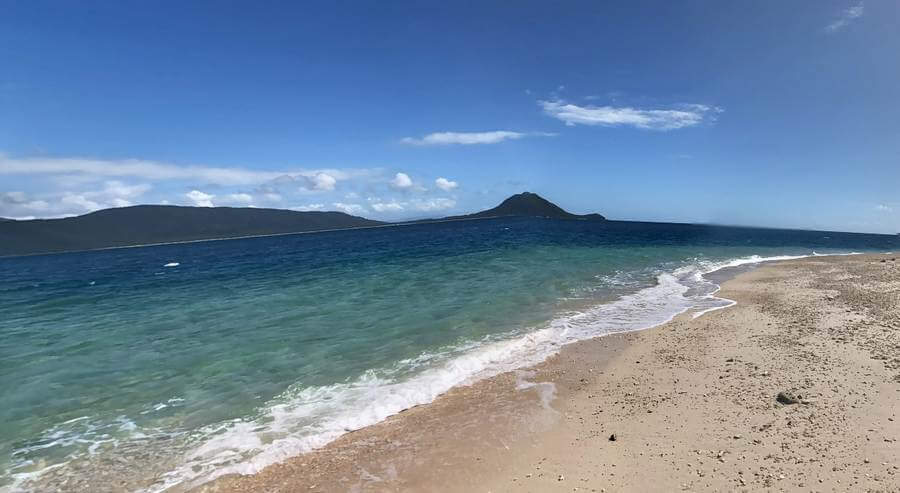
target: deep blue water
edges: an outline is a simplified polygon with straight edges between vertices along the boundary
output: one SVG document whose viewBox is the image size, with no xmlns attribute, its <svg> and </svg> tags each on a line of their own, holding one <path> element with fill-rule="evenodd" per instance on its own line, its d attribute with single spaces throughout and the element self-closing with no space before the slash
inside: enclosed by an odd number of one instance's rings
<svg viewBox="0 0 900 493">
<path fill-rule="evenodd" d="M 723 306 L 712 283 L 700 275 L 720 267 L 780 256 L 899 250 L 898 236 L 625 222 L 591 222 L 520 218 L 455 222 L 0 259 L 0 488 L 27 488 L 33 478 L 49 483 L 75 474 L 102 489 L 109 477 L 143 478 L 136 483 L 151 490 L 200 481 L 226 471 L 251 472 L 264 465 L 327 443 L 346 430 L 370 424 L 411 405 L 427 402 L 452 386 L 544 358 L 562 343 L 617 331 L 645 328 L 686 309 Z M 112 455 L 129 458 L 125 464 L 104 460 Z"/>
</svg>

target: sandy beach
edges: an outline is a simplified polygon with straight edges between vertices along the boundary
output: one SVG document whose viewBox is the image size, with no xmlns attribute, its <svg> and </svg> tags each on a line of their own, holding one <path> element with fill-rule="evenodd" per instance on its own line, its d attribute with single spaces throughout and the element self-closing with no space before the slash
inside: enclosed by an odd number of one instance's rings
<svg viewBox="0 0 900 493">
<path fill-rule="evenodd" d="M 689 312 L 662 326 L 639 332 L 608 336 L 563 347 L 557 355 L 533 368 L 507 373 L 447 392 L 433 403 L 408 410 L 374 426 L 353 431 L 321 449 L 269 467 L 252 476 L 227 476 L 195 490 L 225 492 L 282 491 L 900 491 L 900 255 L 858 255 L 810 258 L 766 264 L 727 281 L 718 295 L 738 304 L 694 318 Z"/>
</svg>

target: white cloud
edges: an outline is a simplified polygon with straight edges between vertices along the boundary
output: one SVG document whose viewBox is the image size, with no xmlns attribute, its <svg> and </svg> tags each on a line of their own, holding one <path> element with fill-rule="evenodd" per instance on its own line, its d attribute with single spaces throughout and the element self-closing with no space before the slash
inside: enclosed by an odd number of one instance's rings
<svg viewBox="0 0 900 493">
<path fill-rule="evenodd" d="M 397 172 L 395 176 L 390 182 L 391 186 L 400 189 L 407 189 L 412 187 L 413 183 L 411 179 L 407 174 L 401 172 Z"/>
<path fill-rule="evenodd" d="M 112 207 L 123 207 L 141 203 L 168 203 L 210 207 L 221 205 L 239 206 L 305 204 L 292 208 L 296 210 L 338 210 L 355 215 L 399 213 L 405 211 L 435 211 L 455 207 L 455 200 L 444 198 L 425 199 L 416 192 L 425 192 L 426 188 L 401 171 L 387 177 L 390 187 L 404 194 L 395 198 L 387 197 L 363 202 L 358 192 L 361 188 L 349 186 L 350 190 L 341 190 L 342 180 L 359 180 L 359 186 L 384 186 L 385 174 L 380 168 L 302 170 L 291 172 L 177 165 L 137 160 L 111 161 L 68 158 L 10 158 L 0 153 L 0 182 L 9 183 L 24 176 L 21 190 L 0 191 L 0 217 L 66 217 Z M 459 183 L 445 177 L 435 179 L 433 190 L 452 191 L 459 189 Z M 315 200 L 304 199 L 303 194 L 313 192 L 326 198 Z"/>
<path fill-rule="evenodd" d="M 306 187 L 308 190 L 323 191 L 333 191 L 338 180 L 331 174 L 323 172 L 320 172 L 310 176 L 305 177 Z"/>
<path fill-rule="evenodd" d="M 306 212 L 309 211 L 319 211 L 324 209 L 325 205 L 321 203 L 312 203 L 314 204 L 309 204 L 292 207 L 290 208 L 293 210 Z"/>
<path fill-rule="evenodd" d="M 456 206 L 456 201 L 449 198 L 416 199 L 408 201 L 399 201 L 395 199 L 387 200 L 376 197 L 368 197 L 371 209 L 379 213 L 395 213 L 408 210 L 423 211 L 435 211 L 448 209 Z"/>
<path fill-rule="evenodd" d="M 366 209 L 362 205 L 350 203 L 334 202 L 336 203 L 331 204 L 337 209 L 348 214 L 354 215 L 358 215 L 366 212 Z"/>
<path fill-rule="evenodd" d="M 420 200 L 413 201 L 414 208 L 421 211 L 432 211 L 450 209 L 456 205 L 456 201 L 448 198 L 432 198 L 434 199 Z"/>
<path fill-rule="evenodd" d="M 24 208 L 38 211 L 42 211 L 50 209 L 50 204 L 44 200 L 35 200 L 24 204 Z"/>
<path fill-rule="evenodd" d="M 114 180 L 104 182 L 103 187 L 99 189 L 75 191 L 69 190 L 42 192 L 39 197 L 31 198 L 25 192 L 19 191 L 6 192 L 0 195 L 0 216 L 11 216 L 20 217 L 29 216 L 33 213 L 39 213 L 41 217 L 65 217 L 90 212 L 101 209 L 113 207 L 124 207 L 133 205 L 132 201 L 139 197 L 152 188 L 150 184 L 127 184 Z"/>
<path fill-rule="evenodd" d="M 458 187 L 458 182 L 449 180 L 443 177 L 440 177 L 435 180 L 435 185 L 439 188 L 445 191 L 450 191 Z"/>
<path fill-rule="evenodd" d="M 215 197 L 215 195 L 205 193 L 198 190 L 193 190 L 185 194 L 188 199 L 196 206 L 201 207 L 215 207 L 212 201 Z"/>
<path fill-rule="evenodd" d="M 61 198 L 61 203 L 68 206 L 72 206 L 79 209 L 82 209 L 87 212 L 98 210 L 102 208 L 100 204 L 87 198 L 82 194 L 77 194 L 67 193 Z"/>
<path fill-rule="evenodd" d="M 639 109 L 630 107 L 594 106 L 580 106 L 562 101 L 539 101 L 545 114 L 562 121 L 571 127 L 578 124 L 589 125 L 614 126 L 630 126 L 642 129 L 666 131 L 699 125 L 705 121 L 714 121 L 716 114 L 722 112 L 720 108 L 698 104 L 681 105 L 678 109 Z"/>
<path fill-rule="evenodd" d="M 849 23 L 863 15 L 864 11 L 864 5 L 862 1 L 842 11 L 836 20 L 835 20 L 826 27 L 826 32 L 834 33 L 844 29 Z"/>
<path fill-rule="evenodd" d="M 253 196 L 249 194 L 245 193 L 233 193 L 225 196 L 225 200 L 230 203 L 249 204 L 253 203 Z"/>
<path fill-rule="evenodd" d="M 893 212 L 893 208 L 892 207 L 885 204 L 879 204 L 875 206 L 875 210 L 882 212 Z"/>
<path fill-rule="evenodd" d="M 378 171 L 373 169 L 326 169 L 312 170 L 304 169 L 284 171 L 270 170 L 255 170 L 237 167 L 230 168 L 189 165 L 179 165 L 137 159 L 117 160 L 108 160 L 77 158 L 10 158 L 0 153 L 0 175 L 48 175 L 60 181 L 61 185 L 70 186 L 117 177 L 129 177 L 152 181 L 179 180 L 226 186 L 236 186 L 257 185 L 281 179 L 306 178 L 311 187 L 321 190 L 331 190 L 337 181 L 358 177 L 369 176 Z"/>
<path fill-rule="evenodd" d="M 11 204 L 21 204 L 27 202 L 27 196 L 24 192 L 20 191 L 12 191 L 6 192 L 0 198 L 3 202 Z"/>
<path fill-rule="evenodd" d="M 152 188 L 149 184 L 141 184 L 129 185 L 114 180 L 105 182 L 104 189 L 79 193 L 65 192 L 60 199 L 61 210 L 70 213 L 75 212 L 84 213 L 112 207 L 125 207 L 133 205 L 132 200 L 140 196 Z"/>
<path fill-rule="evenodd" d="M 376 202 L 371 204 L 372 209 L 378 212 L 396 212 L 403 211 L 405 207 L 404 203 L 398 202 L 393 200 L 389 202 Z"/>
<path fill-rule="evenodd" d="M 419 139 L 408 137 L 401 139 L 402 143 L 419 146 L 440 145 L 452 145 L 457 144 L 461 145 L 490 144 L 498 143 L 508 140 L 513 140 L 523 138 L 529 136 L 553 136 L 556 134 L 539 132 L 529 133 L 502 130 L 498 131 L 478 132 L 439 132 L 429 134 Z"/>
<path fill-rule="evenodd" d="M 71 180 L 76 180 L 75 174 L 101 179 L 105 177 L 134 177 L 149 180 L 194 180 L 212 184 L 225 185 L 245 185 L 259 183 L 274 179 L 286 173 L 282 172 L 247 170 L 239 168 L 227 168 L 192 166 L 181 166 L 142 160 L 104 160 L 73 158 L 36 158 L 14 159 L 0 156 L 0 174 L 11 175 L 15 174 L 32 175 L 65 175 Z"/>
<path fill-rule="evenodd" d="M 85 195 L 96 198 L 111 197 L 112 199 L 129 200 L 139 197 L 152 188 L 150 184 L 142 184 L 128 185 L 115 180 L 105 182 L 105 186 L 103 190 L 96 192 L 89 192 Z"/>
<path fill-rule="evenodd" d="M 7 217 L 14 217 L 21 219 L 30 216 L 21 216 L 25 211 L 30 212 L 43 212 L 51 209 L 51 204 L 45 200 L 39 199 L 31 199 L 25 192 L 19 191 L 4 192 L 0 197 L 0 216 Z"/>
<path fill-rule="evenodd" d="M 384 171 L 379 168 L 332 168 L 279 170 L 187 165 L 133 159 L 119 160 L 43 157 L 11 157 L 0 152 L 0 184 L 17 188 L 11 191 L 0 189 L 0 217 L 57 217 L 80 214 L 98 209 L 132 205 L 145 197 L 144 203 L 160 203 L 167 200 L 171 203 L 251 206 L 257 201 L 269 206 L 277 206 L 314 201 L 297 196 L 305 194 L 328 194 L 340 189 L 343 182 L 350 181 L 359 186 L 373 185 L 384 182 Z M 193 194 L 193 198 L 184 194 L 193 190 L 208 196 Z M 337 198 L 328 197 L 317 201 L 326 203 Z M 156 192 L 151 196 L 143 194 L 152 189 Z"/>
</svg>

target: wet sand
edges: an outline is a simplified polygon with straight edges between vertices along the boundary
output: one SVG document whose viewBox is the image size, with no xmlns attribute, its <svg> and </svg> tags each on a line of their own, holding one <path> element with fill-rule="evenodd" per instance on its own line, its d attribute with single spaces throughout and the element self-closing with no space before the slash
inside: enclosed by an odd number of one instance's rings
<svg viewBox="0 0 900 493">
<path fill-rule="evenodd" d="M 428 405 L 412 408 L 381 423 L 349 433 L 320 450 L 289 459 L 251 476 L 228 476 L 202 486 L 195 491 L 239 492 L 264 491 L 709 491 L 900 491 L 900 255 L 862 255 L 812 258 L 767 264 L 726 282 L 718 295 L 736 301 L 737 305 L 693 318 L 689 312 L 660 327 L 571 344 L 542 364 L 454 389 Z M 784 404 L 776 399 L 781 391 L 798 402 Z"/>
</svg>

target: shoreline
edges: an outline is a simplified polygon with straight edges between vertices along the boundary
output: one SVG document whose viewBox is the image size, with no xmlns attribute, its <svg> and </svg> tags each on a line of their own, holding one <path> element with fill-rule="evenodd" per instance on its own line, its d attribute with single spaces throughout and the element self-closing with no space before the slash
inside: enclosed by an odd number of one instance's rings
<svg viewBox="0 0 900 493">
<path fill-rule="evenodd" d="M 533 367 L 508 372 L 465 386 L 454 387 L 431 403 L 410 408 L 379 423 L 347 433 L 322 448 L 270 466 L 251 476 L 227 475 L 198 487 L 192 491 L 268 491 L 277 489 L 323 491 L 393 490 L 404 491 L 426 490 L 459 491 L 494 483 L 493 491 L 528 488 L 572 490 L 600 480 L 593 468 L 561 463 L 554 467 L 564 479 L 527 485 L 522 481 L 540 478 L 546 481 L 548 466 L 536 466 L 535 472 L 516 474 L 511 472 L 524 467 L 535 448 L 546 451 L 565 437 L 571 441 L 563 450 L 586 440 L 608 454 L 606 444 L 620 444 L 608 441 L 607 427 L 574 433 L 572 421 L 573 412 L 581 423 L 603 414 L 603 409 L 585 416 L 583 406 L 609 400 L 595 389 L 599 382 L 621 388 L 622 382 L 615 378 L 639 363 L 623 364 L 627 354 L 646 353 L 647 346 L 668 338 L 685 326 L 696 332 L 700 326 L 707 328 L 760 307 L 747 295 L 748 278 L 754 280 L 788 266 L 807 263 L 843 264 L 866 264 L 871 259 L 881 260 L 885 255 L 863 255 L 851 257 L 822 256 L 768 263 L 722 284 L 717 296 L 738 302 L 727 310 L 717 310 L 692 319 L 689 311 L 662 325 L 634 332 L 604 336 L 564 345 L 556 355 Z M 755 483 L 739 474 L 720 486 L 731 488 Z M 635 432 L 625 422 L 617 426 L 624 438 Z M 565 477 L 579 474 L 590 477 L 579 483 L 569 483 Z M 606 402 L 612 407 L 624 401 L 634 407 L 633 392 L 622 401 Z M 649 400 L 658 404 L 674 399 L 657 395 Z M 457 475 L 463 470 L 472 481 L 464 485 Z M 671 361 L 690 359 L 690 355 L 675 353 Z M 636 378 L 647 371 L 643 366 L 629 378 Z M 770 485 L 784 474 L 765 478 Z M 663 416 L 649 408 L 645 416 Z M 673 370 L 664 365 L 649 372 Z M 691 478 L 692 482 L 708 477 L 701 474 Z M 644 415 L 631 415 L 637 423 Z M 606 487 L 619 488 L 613 480 Z M 744 322 L 759 325 L 758 319 Z M 663 383 L 656 382 L 650 387 L 655 389 Z M 765 407 L 772 406 L 773 394 Z"/>
<path fill-rule="evenodd" d="M 363 426 L 344 430 L 312 450 L 286 452 L 281 450 L 269 455 L 264 464 L 230 464 L 211 473 L 212 477 L 202 481 L 214 481 L 219 477 L 237 474 L 251 475 L 290 458 L 315 452 L 339 439 L 346 434 L 377 425 L 411 409 L 434 404 L 436 400 L 458 388 L 465 388 L 510 372 L 528 371 L 547 361 L 565 347 L 594 339 L 643 331 L 665 324 L 687 312 L 697 315 L 730 306 L 735 302 L 715 296 L 722 282 L 744 271 L 769 262 L 827 255 L 814 253 L 765 257 L 754 255 L 712 262 L 688 264 L 672 271 L 657 273 L 655 284 L 599 304 L 591 303 L 576 307 L 549 322 L 548 326 L 525 334 L 484 345 L 451 362 L 451 372 L 458 363 L 467 370 L 465 378 L 444 389 L 435 391 L 433 383 L 421 382 L 432 396 L 426 401 L 411 402 Z M 203 485 L 195 478 L 174 485 L 147 490 L 153 493 L 165 491 L 183 491 L 191 485 Z M 712 292 L 687 294 L 698 288 L 697 279 L 716 287 Z M 472 372 L 470 357 L 483 367 Z M 840 253 L 835 255 L 854 255 L 857 253 Z"/>
</svg>

